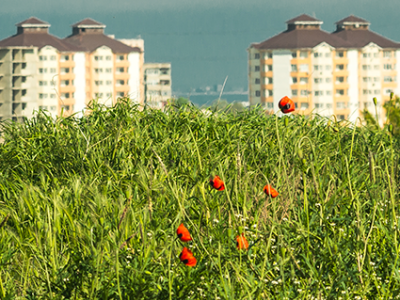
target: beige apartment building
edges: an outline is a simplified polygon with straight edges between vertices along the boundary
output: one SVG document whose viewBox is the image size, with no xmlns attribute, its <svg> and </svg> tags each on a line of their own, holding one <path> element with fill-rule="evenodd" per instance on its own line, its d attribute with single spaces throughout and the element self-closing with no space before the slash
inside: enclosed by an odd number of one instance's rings
<svg viewBox="0 0 400 300">
<path fill-rule="evenodd" d="M 361 115 L 361 111 L 366 109 L 375 114 L 375 108 L 373 104 L 373 97 L 377 98 L 381 122 L 384 115 L 382 104 L 388 101 L 391 91 L 400 96 L 400 44 L 390 40 L 370 30 L 368 21 L 354 16 L 350 16 L 337 22 L 337 29 L 331 33 L 321 30 L 322 21 L 304 14 L 286 22 L 287 30 L 265 41 L 251 45 L 248 50 L 248 56 L 249 100 L 252 105 L 261 104 L 267 109 L 277 112 L 279 100 L 284 96 L 290 96 L 296 104 L 296 112 L 303 114 L 317 113 L 323 116 L 328 116 L 336 115 L 338 119 L 347 119 L 353 122 Z"/>
<path fill-rule="evenodd" d="M 34 17 L 17 24 L 17 34 L 0 41 L 0 118 L 20 121 L 33 115 L 34 110 L 45 109 L 55 116 L 60 114 L 62 109 L 65 114 L 81 112 L 94 97 L 106 105 L 112 105 L 120 97 L 128 96 L 138 103 L 144 104 L 143 81 L 143 51 L 138 47 L 132 47 L 104 34 L 105 25 L 91 19 L 86 19 L 72 25 L 72 34 L 63 40 L 49 34 L 50 24 Z"/>
<path fill-rule="evenodd" d="M 145 63 L 144 66 L 145 90 L 145 100 L 146 104 L 154 108 L 162 108 L 166 106 L 167 100 L 171 98 L 172 89 L 171 70 L 171 63 Z"/>
</svg>

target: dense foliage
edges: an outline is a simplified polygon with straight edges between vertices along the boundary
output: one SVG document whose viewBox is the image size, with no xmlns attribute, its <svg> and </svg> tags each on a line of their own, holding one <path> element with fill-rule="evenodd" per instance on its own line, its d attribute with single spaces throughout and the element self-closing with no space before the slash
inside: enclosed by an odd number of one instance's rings
<svg viewBox="0 0 400 300">
<path fill-rule="evenodd" d="M 399 141 L 385 129 L 374 129 L 318 118 L 268 116 L 258 109 L 232 114 L 218 113 L 205 114 L 195 107 L 169 108 L 166 113 L 156 110 L 139 110 L 126 100 L 109 109 L 92 103 L 91 113 L 79 119 L 73 116 L 54 120 L 42 112 L 25 124 L 3 123 L 3 143 L 0 148 L 0 299 L 331 299 L 390 299 L 400 295 L 399 226 L 400 216 L 398 183 L 399 171 Z M 184 246 L 190 248 L 197 260 L 196 267 L 187 267 L 177 258 Z M 176 230 L 182 222 L 189 230 L 194 241 L 183 244 L 176 236 Z M 210 175 L 219 175 L 226 185 L 223 191 L 212 189 L 208 182 Z M 248 251 L 237 249 L 235 238 L 243 232 L 250 246 Z M 262 193 L 267 183 L 279 191 L 279 196 L 273 199 Z"/>
</svg>

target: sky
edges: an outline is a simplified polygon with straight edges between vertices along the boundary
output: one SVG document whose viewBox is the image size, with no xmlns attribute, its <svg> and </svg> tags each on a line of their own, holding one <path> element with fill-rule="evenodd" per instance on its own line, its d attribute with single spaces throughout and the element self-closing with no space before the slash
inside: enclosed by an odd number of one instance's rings
<svg viewBox="0 0 400 300">
<path fill-rule="evenodd" d="M 306 13 L 323 21 L 322 29 L 330 32 L 335 29 L 335 22 L 351 14 L 365 19 L 371 22 L 370 29 L 392 40 L 400 41 L 400 36 L 398 11 L 400 7 L 400 0 L 331 0 L 189 0 L 71 0 L 65 1 L 43 0 L 0 0 L 0 40 L 16 33 L 15 24 L 32 16 L 51 23 L 50 33 L 61 38 L 65 37 L 71 33 L 71 25 L 87 17 L 92 18 L 106 25 L 105 34 L 114 34 L 116 38 L 135 38 L 139 36 L 145 40 L 145 62 L 170 62 L 172 66 L 172 84 L 173 92 L 189 92 L 194 89 L 223 83 L 227 75 L 226 91 L 241 89 L 247 90 L 247 49 L 251 43 L 261 42 L 286 29 L 286 21 L 301 14 Z"/>
</svg>

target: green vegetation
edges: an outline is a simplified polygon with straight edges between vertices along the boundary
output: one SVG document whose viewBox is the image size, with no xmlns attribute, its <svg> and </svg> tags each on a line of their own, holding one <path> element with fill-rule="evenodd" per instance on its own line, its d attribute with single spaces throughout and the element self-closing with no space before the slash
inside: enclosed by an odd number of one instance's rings
<svg viewBox="0 0 400 300">
<path fill-rule="evenodd" d="M 42 112 L 25 124 L 3 124 L 4 143 L 0 146 L 0 299 L 338 299 L 393 299 L 400 295 L 399 223 L 399 141 L 385 129 L 350 126 L 317 118 L 267 116 L 262 110 L 254 109 L 235 114 L 215 113 L 207 116 L 195 107 L 171 108 L 164 113 L 156 110 L 139 110 L 126 99 L 111 109 L 92 103 L 91 114 L 81 119 L 70 117 L 53 120 Z M 180 262 L 178 256 L 184 246 L 190 247 L 198 264 L 191 268 Z M 189 230 L 194 242 L 184 243 L 176 239 L 176 229 L 182 221 Z M 225 184 L 225 191 L 212 190 L 208 183 L 209 175 L 219 175 Z M 248 252 L 236 249 L 235 237 L 243 232 L 250 245 Z M 267 198 L 262 190 L 268 183 L 280 192 L 277 198 Z"/>
</svg>

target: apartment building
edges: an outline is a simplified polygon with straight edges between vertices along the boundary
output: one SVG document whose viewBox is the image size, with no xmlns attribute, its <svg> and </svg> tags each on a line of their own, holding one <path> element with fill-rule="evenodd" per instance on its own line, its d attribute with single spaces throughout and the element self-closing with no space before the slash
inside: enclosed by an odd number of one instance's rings
<svg viewBox="0 0 400 300">
<path fill-rule="evenodd" d="M 63 40 L 49 34 L 50 24 L 34 17 L 17 24 L 17 34 L 0 41 L 0 118 L 20 121 L 33 115 L 34 111 L 41 108 L 47 110 L 53 115 L 59 115 L 62 111 L 67 114 L 81 112 L 93 98 L 97 98 L 106 105 L 112 105 L 120 97 L 129 96 L 142 105 L 144 96 L 141 92 L 143 80 L 143 61 L 139 58 L 144 55 L 138 47 L 131 47 L 104 34 L 105 25 L 91 19 L 86 19 L 72 25 L 72 34 Z"/>
<path fill-rule="evenodd" d="M 145 98 L 146 104 L 152 107 L 157 108 L 163 108 L 166 104 L 168 99 L 170 99 L 172 91 L 171 90 L 172 85 L 171 74 L 171 63 L 144 63 Z"/>
<path fill-rule="evenodd" d="M 249 100 L 252 105 L 261 104 L 267 109 L 277 112 L 279 100 L 286 95 L 292 98 L 296 104 L 297 113 L 308 114 L 312 112 L 325 116 L 336 115 L 338 119 L 347 119 L 354 122 L 360 116 L 363 109 L 367 109 L 375 114 L 375 108 L 372 100 L 374 96 L 378 99 L 379 113 L 383 117 L 382 103 L 389 100 L 390 93 L 400 94 L 399 78 L 400 74 L 400 44 L 392 41 L 370 30 L 368 21 L 355 16 L 351 16 L 336 22 L 337 28 L 332 34 L 321 29 L 322 21 L 304 14 L 286 22 L 287 30 L 262 42 L 253 44 L 248 49 L 248 56 Z"/>
</svg>

